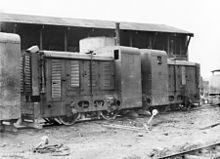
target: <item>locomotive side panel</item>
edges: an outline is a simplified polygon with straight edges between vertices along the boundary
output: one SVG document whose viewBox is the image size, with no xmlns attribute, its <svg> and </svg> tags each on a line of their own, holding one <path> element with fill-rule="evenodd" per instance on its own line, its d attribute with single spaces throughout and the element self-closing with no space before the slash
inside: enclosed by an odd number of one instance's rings
<svg viewBox="0 0 220 159">
<path fill-rule="evenodd" d="M 67 115 L 71 113 L 71 108 L 78 112 L 88 112 L 107 109 L 107 104 L 109 100 L 113 98 L 118 99 L 117 95 L 115 91 L 115 81 L 114 60 L 102 60 L 90 59 L 89 54 L 86 59 L 63 58 L 61 55 L 60 58 L 45 58 L 46 82 L 46 93 L 45 100 L 42 105 L 42 114 L 44 117 L 61 116 Z M 83 57 L 85 55 L 78 55 L 79 57 L 82 56 Z"/>
<path fill-rule="evenodd" d="M 197 65 L 191 66 L 186 66 L 186 95 L 191 98 L 190 99 L 192 103 L 198 103 L 200 102 L 199 81 L 199 65 L 195 64 Z"/>
<path fill-rule="evenodd" d="M 107 47 L 106 47 L 95 50 L 95 53 L 100 56 L 109 56 L 114 58 L 115 60 L 115 90 L 119 96 L 120 97 L 121 105 L 121 109 L 125 109 L 132 108 L 142 107 L 142 93 L 141 72 L 141 59 L 140 50 L 136 48 L 127 47 L 119 46 L 109 46 Z"/>
<path fill-rule="evenodd" d="M 65 90 L 64 92 L 65 82 L 65 61 L 61 59 L 45 59 L 45 73 L 46 85 L 45 96 L 42 107 L 42 114 L 47 117 L 58 116 L 61 114 L 64 115 L 64 111 L 63 109 L 64 105 L 63 101 Z"/>
<path fill-rule="evenodd" d="M 130 108 L 137 107 L 141 107 L 142 105 L 141 101 L 142 101 L 141 74 L 141 60 L 140 53 L 138 52 L 130 53 L 129 51 L 125 50 L 126 51 L 122 50 L 121 61 L 121 90 L 122 102 L 123 108 Z"/>
<path fill-rule="evenodd" d="M 208 97 L 210 104 L 216 104 L 220 105 L 220 70 L 213 70 L 212 73 L 212 75 L 209 80 L 209 86 L 208 88 L 209 92 Z"/>
<path fill-rule="evenodd" d="M 142 68 L 141 66 L 142 74 L 142 80 L 143 100 L 143 105 L 146 107 L 154 106 L 167 105 L 169 104 L 168 99 L 168 77 L 167 60 L 167 56 L 165 52 L 156 50 L 151 50 L 143 49 L 141 50 L 142 54 Z"/>
<path fill-rule="evenodd" d="M 173 64 L 175 65 L 172 65 L 168 63 L 169 80 L 169 100 L 170 104 L 178 104 L 182 103 L 182 89 L 181 85 L 183 84 L 181 84 L 182 78 L 182 69 L 179 65 Z"/>
<path fill-rule="evenodd" d="M 198 64 L 186 61 L 174 61 L 168 60 L 169 76 L 169 99 L 171 104 L 185 104 L 189 102 L 192 103 L 199 103 L 200 98 L 199 91 L 199 83 L 200 71 L 200 67 Z"/>
<path fill-rule="evenodd" d="M 20 117 L 20 67 L 19 69 L 20 61 L 20 38 L 17 34 L 12 34 L 0 33 L 0 86 L 0 120 L 8 120 L 21 118 Z"/>
</svg>

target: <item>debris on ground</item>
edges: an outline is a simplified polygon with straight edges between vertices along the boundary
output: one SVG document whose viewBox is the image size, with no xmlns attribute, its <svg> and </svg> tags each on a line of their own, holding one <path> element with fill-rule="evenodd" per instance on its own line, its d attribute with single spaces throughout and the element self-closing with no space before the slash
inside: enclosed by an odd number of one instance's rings
<svg viewBox="0 0 220 159">
<path fill-rule="evenodd" d="M 35 153 L 39 153 L 42 154 L 49 153 L 53 156 L 66 156 L 70 154 L 70 148 L 67 146 L 62 145 L 64 144 L 59 144 L 49 145 L 49 140 L 48 136 L 44 136 L 41 138 L 41 142 L 31 150 Z"/>
<path fill-rule="evenodd" d="M 165 156 L 168 154 L 169 154 L 169 153 L 171 150 L 165 147 L 165 148 L 160 149 L 158 148 L 152 150 L 148 155 L 149 158 L 156 158 L 160 157 Z"/>
<path fill-rule="evenodd" d="M 138 137 L 143 137 L 143 135 L 144 134 L 140 133 L 139 132 Z"/>
<path fill-rule="evenodd" d="M 168 136 L 168 133 L 164 133 L 165 136 Z"/>
<path fill-rule="evenodd" d="M 191 144 L 187 142 L 188 143 L 186 143 L 183 145 L 174 145 L 170 148 L 166 147 L 162 148 L 156 148 L 151 151 L 148 155 L 150 158 L 158 158 L 170 155 L 177 153 L 178 153 L 191 150 L 192 149 L 194 149 L 198 147 L 198 144 Z M 174 150 L 176 151 L 173 151 Z"/>
<path fill-rule="evenodd" d="M 67 146 L 62 145 L 64 144 L 57 144 L 53 145 L 46 145 L 39 147 L 34 148 L 33 151 L 34 153 L 38 153 L 42 154 L 49 153 L 53 156 L 66 156 L 70 154 L 70 148 Z"/>
<path fill-rule="evenodd" d="M 6 147 L 7 145 L 8 144 L 4 143 L 0 146 L 2 147 Z"/>
<path fill-rule="evenodd" d="M 19 155 L 2 155 L 4 156 L 0 156 L 3 157 L 7 158 L 20 159 L 28 159 L 23 156 Z"/>
</svg>

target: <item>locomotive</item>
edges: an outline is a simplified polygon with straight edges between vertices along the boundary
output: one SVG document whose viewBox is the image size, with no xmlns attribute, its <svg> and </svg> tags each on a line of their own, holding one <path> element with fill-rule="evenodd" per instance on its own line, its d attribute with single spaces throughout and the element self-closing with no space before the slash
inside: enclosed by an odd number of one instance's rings
<svg viewBox="0 0 220 159">
<path fill-rule="evenodd" d="M 209 80 L 209 89 L 208 93 L 209 91 L 208 97 L 210 104 L 218 104 L 220 107 L 220 70 L 213 70 L 212 73 L 212 75 Z"/>
<path fill-rule="evenodd" d="M 17 74 L 13 86 L 21 88 L 19 91 L 10 91 L 17 95 L 12 94 L 13 98 L 11 98 L 9 104 L 13 105 L 13 100 L 20 96 L 18 104 L 20 109 L 16 115 L 20 114 L 20 118 L 24 123 L 31 122 L 35 127 L 41 118 L 48 122 L 56 121 L 65 125 L 72 125 L 79 119 L 83 117 L 113 119 L 117 116 L 119 112 L 126 110 L 137 109 L 149 110 L 153 108 L 159 109 L 171 105 L 175 107 L 184 106 L 188 106 L 192 103 L 199 103 L 199 65 L 193 62 L 172 60 L 168 59 L 166 52 L 161 50 L 141 49 L 131 47 L 117 46 L 111 46 L 105 47 L 84 53 L 55 51 L 47 51 L 41 50 L 36 46 L 29 48 L 26 52 L 21 55 L 21 59 L 19 59 L 20 54 L 19 46 L 15 52 L 8 52 L 15 44 L 10 41 L 6 42 L 11 44 L 0 54 L 7 54 L 9 58 L 4 60 L 14 63 L 11 67 L 17 68 L 21 62 L 21 70 L 8 71 L 10 75 Z M 8 83 L 1 82 L 1 91 L 8 88 Z M 10 119 L 5 119 L 0 117 L 0 121 Z M 0 68 L 8 67 L 8 65 L 4 65 Z M 7 82 L 8 78 L 2 76 Z M 5 32 L 0 37 L 5 36 Z M 1 97 L 1 101 L 6 100 Z M 5 111 L 0 109 L 2 113 Z"/>
</svg>

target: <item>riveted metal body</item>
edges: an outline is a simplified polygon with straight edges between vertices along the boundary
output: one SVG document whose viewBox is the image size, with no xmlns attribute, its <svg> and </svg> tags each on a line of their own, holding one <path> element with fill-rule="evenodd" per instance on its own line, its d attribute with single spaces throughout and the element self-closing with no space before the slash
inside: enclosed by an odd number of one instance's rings
<svg viewBox="0 0 220 159">
<path fill-rule="evenodd" d="M 49 51 L 42 51 L 38 53 L 28 53 L 23 56 L 23 70 L 29 69 L 29 71 L 23 72 L 23 80 L 29 80 L 26 77 L 32 76 L 29 82 L 30 86 L 27 87 L 27 84 L 23 85 L 24 89 L 22 94 L 23 108 L 22 114 L 24 118 L 29 116 L 34 118 L 43 117 L 43 118 L 50 117 L 55 117 L 67 115 L 71 115 L 71 109 L 75 109 L 78 113 L 90 112 L 94 112 L 111 109 L 109 107 L 114 104 L 118 106 L 118 109 L 128 109 L 142 106 L 141 99 L 142 99 L 141 82 L 141 69 L 140 71 L 141 63 L 139 49 L 120 47 L 113 47 L 112 52 L 113 56 L 104 56 L 105 52 L 103 49 L 103 55 L 83 54 L 65 52 Z M 30 59 L 25 61 L 25 59 Z"/>
<path fill-rule="evenodd" d="M 169 81 L 169 99 L 171 104 L 176 104 L 186 102 L 183 100 L 187 100 L 192 103 L 199 103 L 200 101 L 200 89 L 199 85 L 200 73 L 200 65 L 196 63 L 185 61 L 172 60 L 168 60 Z"/>
<path fill-rule="evenodd" d="M 20 38 L 17 34 L 0 33 L 0 121 L 3 120 L 7 120 L 16 119 L 20 118 L 20 66 L 20 58 L 21 54 L 20 49 Z"/>
<path fill-rule="evenodd" d="M 167 105 L 169 104 L 168 97 L 168 75 L 167 60 L 167 56 L 166 52 L 162 51 L 156 50 L 141 49 L 141 59 L 142 63 L 141 67 L 142 75 L 142 81 L 143 101 L 143 106 L 147 108 L 151 106 L 156 106 Z"/>
<path fill-rule="evenodd" d="M 210 103 L 213 104 L 220 104 L 220 70 L 213 70 L 212 73 L 213 73 L 209 80 L 209 94 L 208 98 Z"/>
<path fill-rule="evenodd" d="M 120 46 L 116 46 L 110 47 L 112 46 L 108 47 L 102 48 L 101 49 L 94 51 L 97 55 L 113 57 L 115 61 L 116 79 L 116 90 L 120 96 L 121 98 L 122 109 L 125 109 L 142 107 L 142 93 L 141 72 L 141 59 L 140 50 L 136 48 L 126 47 Z"/>
</svg>

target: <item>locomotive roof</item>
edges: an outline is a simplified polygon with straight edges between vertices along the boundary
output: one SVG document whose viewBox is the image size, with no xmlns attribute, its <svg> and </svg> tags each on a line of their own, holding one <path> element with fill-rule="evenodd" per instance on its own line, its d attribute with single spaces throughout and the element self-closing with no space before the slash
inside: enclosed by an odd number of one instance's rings
<svg viewBox="0 0 220 159">
<path fill-rule="evenodd" d="M 187 61 L 177 60 L 173 60 L 169 59 L 168 58 L 167 63 L 171 65 L 176 65 L 176 64 L 180 65 L 191 66 L 195 66 L 197 63 Z"/>
<path fill-rule="evenodd" d="M 0 17 L 0 21 L 5 22 L 31 24 L 50 25 L 61 26 L 78 27 L 93 28 L 114 29 L 115 29 L 115 21 L 95 20 L 71 18 L 51 17 L 42 16 L 26 15 L 15 14 L 1 13 Z M 193 36 L 193 33 L 177 28 L 163 24 L 154 24 L 144 23 L 124 22 L 120 22 L 120 29 L 124 30 L 143 31 L 156 32 L 175 33 L 186 34 L 192 36 Z"/>
<path fill-rule="evenodd" d="M 6 33 L 0 32 L 0 42 L 4 42 L 4 43 L 8 42 L 13 43 L 20 43 L 20 39 L 19 35 L 10 33 Z"/>
<path fill-rule="evenodd" d="M 49 51 L 41 50 L 43 51 L 39 51 L 44 54 L 44 56 L 48 57 L 49 58 L 69 59 L 73 59 L 88 60 L 92 60 L 90 59 L 95 60 L 106 61 L 110 61 L 114 60 L 113 57 L 107 56 L 101 56 L 95 55 L 91 56 L 90 54 L 87 54 L 75 52 L 71 52 L 57 51 Z"/>
</svg>

